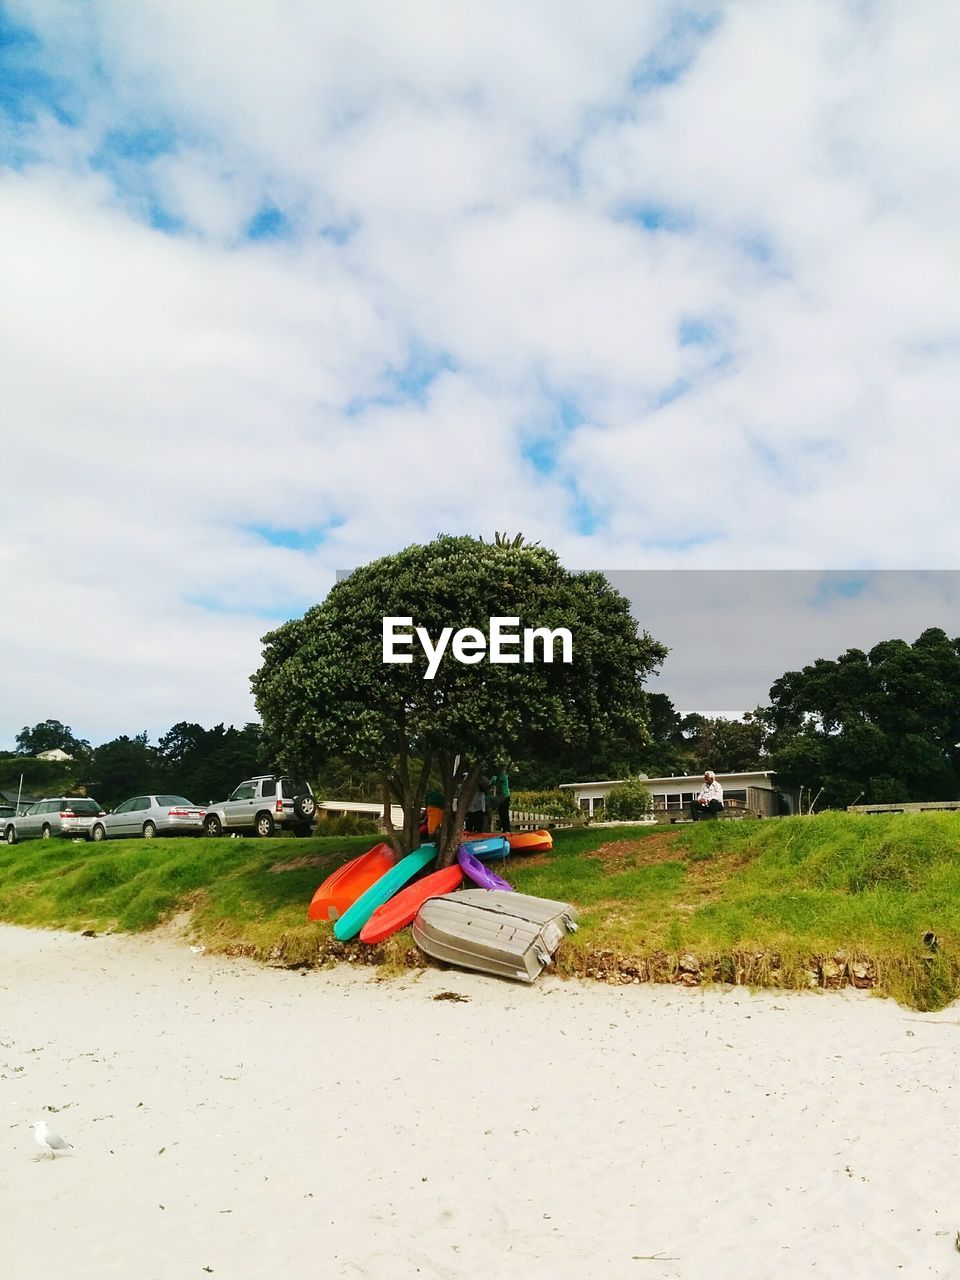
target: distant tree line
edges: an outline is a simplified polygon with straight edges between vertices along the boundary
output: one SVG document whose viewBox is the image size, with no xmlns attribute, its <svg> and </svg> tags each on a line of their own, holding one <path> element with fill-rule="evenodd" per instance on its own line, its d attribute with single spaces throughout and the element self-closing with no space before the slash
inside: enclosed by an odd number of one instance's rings
<svg viewBox="0 0 960 1280">
<path fill-rule="evenodd" d="M 190 722 L 177 723 L 153 745 L 145 731 L 132 737 L 123 735 L 94 747 L 57 720 L 47 720 L 17 734 L 17 752 L 0 753 L 0 790 L 16 792 L 22 773 L 24 793 L 82 792 L 94 797 L 109 808 L 136 794 L 162 792 L 182 795 L 199 804 L 224 798 L 242 779 L 269 770 L 270 762 L 260 725 L 251 722 L 240 728 L 220 724 L 208 729 Z M 74 758 L 64 762 L 39 760 L 35 754 L 59 748 Z"/>
<path fill-rule="evenodd" d="M 710 768 L 720 773 L 773 769 L 781 783 L 820 797 L 818 807 L 842 807 L 855 802 L 876 803 L 960 798 L 960 641 L 930 627 L 913 644 L 898 638 L 881 642 L 868 651 L 850 649 L 836 659 L 820 659 L 773 682 L 769 703 L 736 720 L 692 714 L 681 716 L 665 694 L 645 694 L 649 738 L 598 753 L 539 755 L 510 762 L 513 790 L 544 791 L 565 782 L 699 774 Z M 241 780 L 276 765 L 260 725 L 204 727 L 181 721 L 152 745 L 146 733 L 119 737 L 94 748 L 57 720 L 48 720 L 18 733 L 16 753 L 0 753 L 0 790 L 15 790 L 22 771 L 25 792 L 83 789 L 109 807 L 138 792 L 161 790 L 182 794 L 200 804 L 223 797 Z M 312 773 L 319 797 L 381 801 L 379 774 L 333 755 Z M 75 758 L 62 764 L 35 759 L 37 753 L 59 748 Z"/>
</svg>

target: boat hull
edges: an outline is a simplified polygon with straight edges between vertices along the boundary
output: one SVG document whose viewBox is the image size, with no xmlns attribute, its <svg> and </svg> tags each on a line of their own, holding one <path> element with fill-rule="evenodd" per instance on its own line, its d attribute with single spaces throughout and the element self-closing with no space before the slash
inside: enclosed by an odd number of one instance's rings
<svg viewBox="0 0 960 1280">
<path fill-rule="evenodd" d="M 457 865 L 441 869 L 428 875 L 408 886 L 375 910 L 360 932 L 360 941 L 371 944 L 378 943 L 412 922 L 420 907 L 427 898 L 451 893 L 461 885 L 463 878 L 462 869 Z"/>
<path fill-rule="evenodd" d="M 566 934 L 576 928 L 577 915 L 571 904 L 514 893 L 483 890 L 466 890 L 453 895 L 428 899 L 421 907 L 413 923 L 413 937 L 418 946 L 432 958 L 462 967 L 527 983 L 533 982 L 548 965 Z"/>
<path fill-rule="evenodd" d="M 308 910 L 308 919 L 316 921 L 334 921 L 341 917 L 357 899 L 395 865 L 396 856 L 390 846 L 382 842 L 367 852 L 337 868 L 316 890 Z"/>
</svg>

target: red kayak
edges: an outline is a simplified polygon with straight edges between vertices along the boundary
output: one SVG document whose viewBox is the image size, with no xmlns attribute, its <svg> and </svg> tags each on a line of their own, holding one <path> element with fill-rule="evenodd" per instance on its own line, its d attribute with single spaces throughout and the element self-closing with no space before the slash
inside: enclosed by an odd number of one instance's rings
<svg viewBox="0 0 960 1280">
<path fill-rule="evenodd" d="M 452 892 L 459 887 L 462 881 L 462 872 L 459 865 L 453 865 L 432 873 L 408 886 L 375 910 L 360 932 L 360 941 L 367 943 L 378 943 L 412 922 L 419 909 L 428 898 L 439 896 Z"/>
<path fill-rule="evenodd" d="M 389 845 L 381 843 L 362 855 L 337 868 L 321 885 L 315 892 L 308 911 L 308 919 L 313 920 L 336 920 L 347 911 L 359 897 L 395 865 L 396 855 Z"/>
</svg>

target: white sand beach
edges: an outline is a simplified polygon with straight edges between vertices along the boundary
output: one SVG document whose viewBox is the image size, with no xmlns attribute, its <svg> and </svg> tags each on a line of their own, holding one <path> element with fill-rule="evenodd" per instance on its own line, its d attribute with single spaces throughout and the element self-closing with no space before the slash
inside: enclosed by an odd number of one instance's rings
<svg viewBox="0 0 960 1280">
<path fill-rule="evenodd" d="M 314 1277 L 611 1277 L 765 1280 L 775 1277 L 946 1277 L 960 1274 L 960 1139 L 958 1010 L 923 1016 L 860 993 L 798 995 L 542 981 L 531 989 L 454 971 L 430 970 L 383 982 L 370 970 L 276 972 L 245 961 L 194 955 L 183 939 L 82 936 L 0 927 L 0 1277 L 54 1274 L 64 1280 Z M 63 1156 L 40 1159 L 29 1125 L 43 1118 L 75 1146 Z M 452 990 L 464 1001 L 435 999 Z"/>
</svg>

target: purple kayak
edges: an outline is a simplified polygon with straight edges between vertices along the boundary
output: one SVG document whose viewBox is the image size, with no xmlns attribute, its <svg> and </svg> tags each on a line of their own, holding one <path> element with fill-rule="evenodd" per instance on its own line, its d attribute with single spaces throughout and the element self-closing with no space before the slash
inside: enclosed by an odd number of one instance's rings
<svg viewBox="0 0 960 1280">
<path fill-rule="evenodd" d="M 513 891 L 513 886 L 490 870 L 476 857 L 471 853 L 467 845 L 461 844 L 458 848 L 457 860 L 466 877 L 481 888 L 494 890 Z"/>
</svg>

